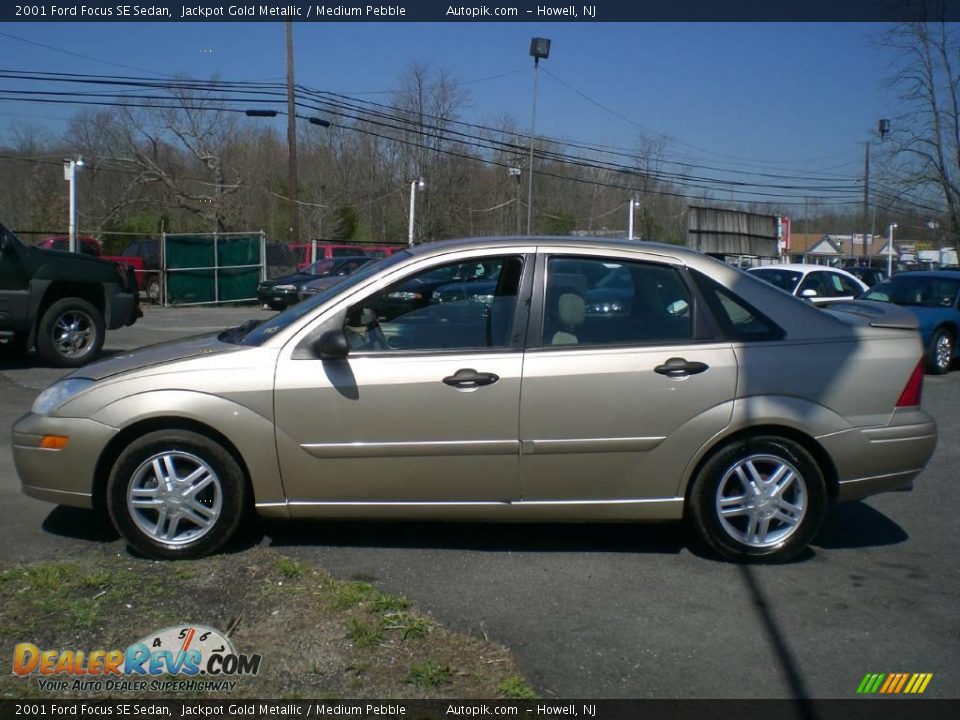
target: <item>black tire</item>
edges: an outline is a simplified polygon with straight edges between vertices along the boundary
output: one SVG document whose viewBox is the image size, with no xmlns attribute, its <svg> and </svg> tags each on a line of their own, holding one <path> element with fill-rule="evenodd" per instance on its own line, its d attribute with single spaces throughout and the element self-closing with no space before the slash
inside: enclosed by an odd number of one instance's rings
<svg viewBox="0 0 960 720">
<path fill-rule="evenodd" d="M 779 436 L 759 436 L 730 442 L 711 455 L 695 479 L 689 502 L 689 515 L 697 533 L 710 548 L 725 559 L 735 561 L 786 562 L 802 552 L 820 529 L 825 514 L 827 498 L 823 472 L 809 452 L 796 442 Z M 772 495 L 777 483 L 765 484 L 774 477 L 776 468 L 784 468 L 782 477 L 794 476 L 784 486 L 780 498 Z M 743 482 L 737 468 L 743 471 L 745 477 L 751 477 L 751 465 L 761 480 L 749 483 L 758 490 L 750 490 Z M 720 510 L 721 498 L 731 515 L 721 517 Z M 794 522 L 786 522 L 788 513 Z"/>
<path fill-rule="evenodd" d="M 234 457 L 219 444 L 199 434 L 184 430 L 166 430 L 148 433 L 131 443 L 116 460 L 107 483 L 106 502 L 110 517 L 115 527 L 134 549 L 149 557 L 159 559 L 177 559 L 196 558 L 216 552 L 236 534 L 248 509 L 248 490 L 244 474 Z M 156 471 L 157 463 L 168 479 L 170 467 L 166 459 L 171 461 L 176 478 L 166 487 L 158 481 Z M 184 478 L 203 470 L 191 484 L 184 483 Z M 134 495 L 140 496 L 141 508 L 133 507 Z M 151 501 L 159 509 L 143 506 Z M 206 522 L 196 522 L 192 517 Z"/>
<path fill-rule="evenodd" d="M 101 313 L 89 302 L 80 298 L 71 297 L 61 299 L 53 303 L 42 316 L 38 326 L 36 345 L 38 352 L 50 364 L 57 367 L 79 367 L 94 359 L 102 348 L 105 337 L 105 325 Z"/>
<path fill-rule="evenodd" d="M 145 291 L 148 301 L 154 304 L 160 304 L 162 301 L 162 288 L 159 277 L 155 275 L 152 275 L 147 278 Z"/>
<path fill-rule="evenodd" d="M 928 372 L 937 375 L 943 375 L 950 371 L 956 340 L 948 328 L 939 328 L 934 332 L 926 353 L 926 363 Z"/>
</svg>

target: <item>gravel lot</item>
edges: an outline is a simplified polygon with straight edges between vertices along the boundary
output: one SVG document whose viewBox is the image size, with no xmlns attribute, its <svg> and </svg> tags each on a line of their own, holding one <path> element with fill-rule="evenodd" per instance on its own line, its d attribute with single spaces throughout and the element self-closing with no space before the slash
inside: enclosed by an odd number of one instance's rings
<svg viewBox="0 0 960 720">
<path fill-rule="evenodd" d="M 270 524 L 261 539 L 290 555 L 315 563 L 339 578 L 368 580 L 385 592 L 405 595 L 445 625 L 507 645 L 540 695 L 577 698 L 786 697 L 852 698 L 863 674 L 877 672 L 933 672 L 926 696 L 960 698 L 960 558 L 956 551 L 960 417 L 960 370 L 945 377 L 927 377 L 923 402 L 939 423 L 940 441 L 936 454 L 912 493 L 889 494 L 834 508 L 810 553 L 787 566 L 745 567 L 718 562 L 689 547 L 683 526 L 519 525 L 348 523 Z M 82 555 L 92 550 L 124 552 L 123 543 L 91 523 L 87 513 L 56 508 L 21 496 L 12 465 L 8 432 L 0 433 L 0 502 L 5 506 L 0 531 L 0 565 Z M 108 353 L 271 315 L 255 308 L 148 309 L 135 326 L 108 334 Z M 28 408 L 35 394 L 63 372 L 35 366 L 30 356 L 14 366 L 0 366 L 0 424 L 7 427 Z"/>
</svg>

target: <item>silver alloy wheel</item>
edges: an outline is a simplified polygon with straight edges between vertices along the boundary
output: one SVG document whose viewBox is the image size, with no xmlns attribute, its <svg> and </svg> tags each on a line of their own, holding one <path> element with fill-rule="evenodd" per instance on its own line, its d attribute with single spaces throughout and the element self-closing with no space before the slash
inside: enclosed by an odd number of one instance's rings
<svg viewBox="0 0 960 720">
<path fill-rule="evenodd" d="M 937 338 L 935 348 L 935 364 L 938 369 L 945 370 L 949 368 L 952 358 L 952 338 L 948 333 L 942 332 Z"/>
<path fill-rule="evenodd" d="M 195 455 L 181 451 L 165 451 L 146 459 L 134 473 L 126 494 L 127 509 L 136 527 L 156 542 L 175 547 L 196 541 L 211 530 L 220 516 L 222 505 L 222 490 L 220 480 L 210 465 Z"/>
<path fill-rule="evenodd" d="M 795 467 L 781 458 L 773 455 L 757 454 L 738 461 L 723 476 L 716 494 L 715 505 L 720 524 L 730 537 L 745 545 L 755 548 L 768 548 L 782 543 L 798 529 L 806 513 L 807 503 L 806 481 Z"/>
<path fill-rule="evenodd" d="M 93 319 L 85 312 L 78 310 L 71 310 L 59 316 L 52 327 L 53 343 L 59 353 L 65 357 L 75 357 L 85 354 L 94 342 L 95 336 L 95 328 Z"/>
</svg>

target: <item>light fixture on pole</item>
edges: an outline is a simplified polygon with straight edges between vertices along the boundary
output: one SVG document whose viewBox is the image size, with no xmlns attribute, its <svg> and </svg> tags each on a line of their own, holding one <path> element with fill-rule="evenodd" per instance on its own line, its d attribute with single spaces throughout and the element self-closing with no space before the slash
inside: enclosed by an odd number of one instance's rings
<svg viewBox="0 0 960 720">
<path fill-rule="evenodd" d="M 551 40 L 546 38 L 533 37 L 531 41 L 529 54 L 534 58 L 531 125 L 530 140 L 528 182 L 527 227 L 527 235 L 531 235 L 532 217 L 532 206 L 534 163 L 534 149 L 535 127 L 536 101 L 537 73 L 540 59 L 547 59 L 549 55 Z"/>
<path fill-rule="evenodd" d="M 892 223 L 888 227 L 887 263 L 887 274 L 888 280 L 892 275 L 892 261 L 894 252 L 893 243 L 893 231 L 898 227 L 896 223 Z"/>
<path fill-rule="evenodd" d="M 64 174 L 64 178 L 69 184 L 69 243 L 68 247 L 70 252 L 77 252 L 77 220 L 76 197 L 76 168 L 84 165 L 83 158 L 79 156 L 75 159 L 65 159 L 63 162 Z"/>
<path fill-rule="evenodd" d="M 416 194 L 417 190 L 425 190 L 426 184 L 424 180 L 421 178 L 411 182 L 410 189 L 409 225 L 408 232 L 408 246 L 413 246 L 414 242 L 415 205 L 416 199 Z"/>
</svg>

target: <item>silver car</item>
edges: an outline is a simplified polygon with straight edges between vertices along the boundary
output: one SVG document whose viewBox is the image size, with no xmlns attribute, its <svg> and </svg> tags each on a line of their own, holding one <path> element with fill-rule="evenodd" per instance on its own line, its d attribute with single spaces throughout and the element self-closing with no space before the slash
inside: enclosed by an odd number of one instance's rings
<svg viewBox="0 0 960 720">
<path fill-rule="evenodd" d="M 373 518 L 477 521 L 614 521 L 687 520 L 719 556 L 739 560 L 787 560 L 811 542 L 822 522 L 827 504 L 910 486 L 935 450 L 936 424 L 921 408 L 923 353 L 913 315 L 895 306 L 865 302 L 846 303 L 843 310 L 817 309 L 740 270 L 678 246 L 586 239 L 523 237 L 428 244 L 361 268 L 343 282 L 264 322 L 135 351 L 86 366 L 46 389 L 13 430 L 14 458 L 27 495 L 77 507 L 103 506 L 131 546 L 152 557 L 179 558 L 213 553 L 233 536 L 250 511 L 273 518 Z M 438 269 L 469 263 L 498 270 L 483 292 L 436 298 Z"/>
</svg>

